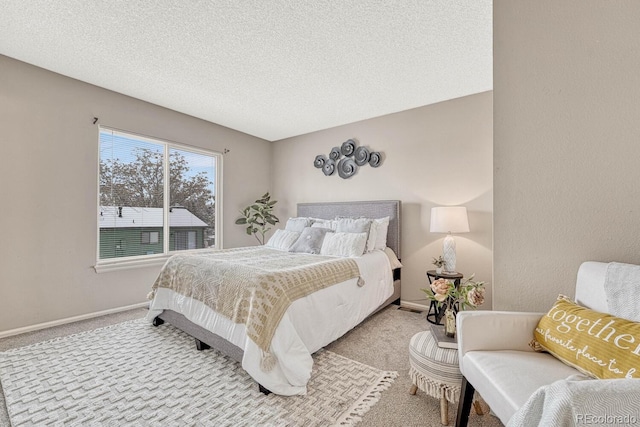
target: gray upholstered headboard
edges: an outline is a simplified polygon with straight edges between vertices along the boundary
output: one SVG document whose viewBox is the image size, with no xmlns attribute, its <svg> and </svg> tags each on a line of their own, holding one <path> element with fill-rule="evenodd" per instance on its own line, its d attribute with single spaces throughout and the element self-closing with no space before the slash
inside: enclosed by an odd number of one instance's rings
<svg viewBox="0 0 640 427">
<path fill-rule="evenodd" d="M 388 201 L 369 201 L 349 202 L 299 203 L 297 206 L 297 216 L 308 217 L 312 217 L 324 219 L 333 219 L 337 216 L 361 217 L 374 218 L 383 218 L 389 215 L 390 219 L 387 237 L 387 246 L 393 250 L 399 259 L 401 257 L 400 246 L 400 214 L 401 202 L 398 200 L 390 200 Z"/>
</svg>

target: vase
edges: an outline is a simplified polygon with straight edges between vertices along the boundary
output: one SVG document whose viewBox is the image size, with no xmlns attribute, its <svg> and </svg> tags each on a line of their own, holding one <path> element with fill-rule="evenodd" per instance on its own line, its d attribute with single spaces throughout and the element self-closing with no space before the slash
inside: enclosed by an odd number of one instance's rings
<svg viewBox="0 0 640 427">
<path fill-rule="evenodd" d="M 435 272 L 436 270 L 436 274 L 442 274 L 442 267 L 436 267 Z"/>
<path fill-rule="evenodd" d="M 444 314 L 444 325 L 445 335 L 449 337 L 455 337 L 456 331 L 456 318 L 454 310 L 447 308 Z"/>
</svg>

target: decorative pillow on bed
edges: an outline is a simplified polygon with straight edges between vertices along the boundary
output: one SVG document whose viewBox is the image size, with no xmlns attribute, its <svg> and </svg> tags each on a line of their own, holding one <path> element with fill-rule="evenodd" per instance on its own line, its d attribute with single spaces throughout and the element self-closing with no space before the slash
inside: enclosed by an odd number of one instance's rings
<svg viewBox="0 0 640 427">
<path fill-rule="evenodd" d="M 288 250 L 298 238 L 300 235 L 300 233 L 286 230 L 278 229 L 268 241 L 264 246 L 282 250 Z"/>
<path fill-rule="evenodd" d="M 366 245 L 365 249 L 365 253 L 368 253 L 374 251 L 376 238 L 377 234 L 377 225 L 375 221 L 371 219 L 370 227 L 369 231 Z"/>
<path fill-rule="evenodd" d="M 387 234 L 389 222 L 389 216 L 384 218 L 376 219 L 370 219 L 371 223 L 369 234 L 367 242 L 367 247 L 366 252 L 371 252 L 375 250 L 383 250 L 386 246 Z"/>
<path fill-rule="evenodd" d="M 372 223 L 372 228 L 376 228 L 375 242 L 372 250 L 384 250 L 386 246 L 387 240 L 387 236 L 390 218 L 389 216 L 382 218 L 378 219 L 374 219 Z"/>
<path fill-rule="evenodd" d="M 312 218 L 313 222 L 311 226 L 311 227 L 320 228 L 327 228 L 333 230 L 331 231 L 336 231 L 337 223 L 337 221 L 333 220 L 322 219 L 316 218 Z"/>
<path fill-rule="evenodd" d="M 305 227 L 311 226 L 312 222 L 311 218 L 301 217 L 295 217 L 293 218 L 289 218 L 284 229 L 288 231 L 298 232 L 298 233 L 302 232 Z"/>
<path fill-rule="evenodd" d="M 289 252 L 301 252 L 313 254 L 319 254 L 326 234 L 333 231 L 327 228 L 310 227 L 306 227 L 295 242 L 289 249 Z"/>
<path fill-rule="evenodd" d="M 367 239 L 367 233 L 354 233 L 337 232 L 333 233 L 327 233 L 322 244 L 320 254 L 325 255 L 345 257 L 357 257 L 362 256 L 365 250 Z"/>
<path fill-rule="evenodd" d="M 542 317 L 534 331 L 533 349 L 541 347 L 563 362 L 579 370 L 588 375 L 603 379 L 626 378 L 640 378 L 640 324 L 605 313 L 601 313 L 578 305 L 564 295 L 560 295 L 550 311 Z"/>
<path fill-rule="evenodd" d="M 366 233 L 368 237 L 370 231 L 371 225 L 372 220 L 368 218 L 337 218 L 336 221 L 337 221 L 336 232 L 347 233 Z"/>
</svg>

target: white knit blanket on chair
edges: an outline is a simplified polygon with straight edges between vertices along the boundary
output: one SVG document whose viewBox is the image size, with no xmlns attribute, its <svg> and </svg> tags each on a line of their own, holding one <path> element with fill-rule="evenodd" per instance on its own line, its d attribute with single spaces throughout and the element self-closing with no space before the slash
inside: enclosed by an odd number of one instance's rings
<svg viewBox="0 0 640 427">
<path fill-rule="evenodd" d="M 640 379 L 615 379 L 607 380 L 591 379 L 583 375 L 574 375 L 566 379 L 557 381 L 549 385 L 539 388 L 528 400 L 512 417 L 506 427 L 554 426 L 607 425 L 634 425 L 640 421 Z"/>
<path fill-rule="evenodd" d="M 613 315 L 636 322 L 640 322 L 640 266 L 636 265 L 612 262 L 608 264 L 604 285 L 609 311 Z"/>
</svg>

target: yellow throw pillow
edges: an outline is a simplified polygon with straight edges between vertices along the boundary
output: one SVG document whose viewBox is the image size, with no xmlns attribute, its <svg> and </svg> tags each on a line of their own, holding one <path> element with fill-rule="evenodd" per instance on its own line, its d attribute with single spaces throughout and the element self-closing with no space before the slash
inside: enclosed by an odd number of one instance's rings
<svg viewBox="0 0 640 427">
<path fill-rule="evenodd" d="M 604 313 L 597 312 L 578 305 L 565 296 L 561 295 L 548 313 L 541 318 L 534 332 L 535 349 L 538 345 L 562 361 L 588 375 L 603 379 L 626 378 L 640 378 L 640 324 Z"/>
</svg>

